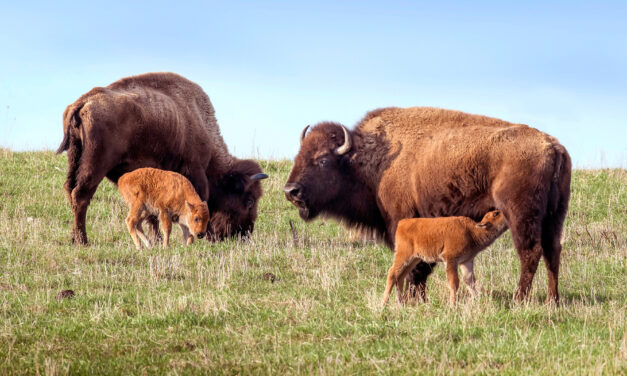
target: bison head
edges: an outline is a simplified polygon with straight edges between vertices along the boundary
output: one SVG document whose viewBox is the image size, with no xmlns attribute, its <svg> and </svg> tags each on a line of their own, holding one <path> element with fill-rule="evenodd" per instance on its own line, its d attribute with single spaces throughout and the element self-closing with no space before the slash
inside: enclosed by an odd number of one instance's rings
<svg viewBox="0 0 627 376">
<path fill-rule="evenodd" d="M 298 208 L 300 217 L 306 220 L 311 220 L 321 213 L 338 214 L 345 205 L 342 192 L 349 190 L 354 183 L 349 157 L 352 145 L 350 132 L 343 126 L 335 123 L 325 122 L 317 125 L 307 134 L 308 126 L 304 129 L 301 135 L 301 148 L 295 159 L 294 165 L 284 189 L 286 198 Z"/>
<path fill-rule="evenodd" d="M 229 171 L 217 179 L 212 179 L 209 201 L 211 216 L 207 231 L 211 240 L 220 240 L 232 236 L 247 236 L 252 233 L 257 215 L 257 203 L 262 194 L 260 180 L 269 177 L 262 172 L 260 166 L 252 160 L 237 160 Z"/>
</svg>

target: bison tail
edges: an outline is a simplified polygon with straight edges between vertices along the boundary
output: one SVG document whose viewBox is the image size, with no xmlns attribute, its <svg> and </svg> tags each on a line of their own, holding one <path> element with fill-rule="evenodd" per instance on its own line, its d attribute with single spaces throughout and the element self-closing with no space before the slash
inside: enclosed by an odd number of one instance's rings
<svg viewBox="0 0 627 376">
<path fill-rule="evenodd" d="M 70 136 L 69 135 L 69 131 L 65 131 L 64 133 L 64 137 L 60 145 L 56 151 L 56 154 L 60 154 L 65 151 L 69 148 L 69 140 Z"/>
<path fill-rule="evenodd" d="M 549 192 L 547 212 L 548 218 L 552 223 L 554 229 L 558 233 L 553 235 L 560 235 L 568 207 L 570 195 L 571 169 L 572 169 L 570 156 L 563 146 L 559 145 L 555 147 L 555 164 L 551 186 Z"/>
<path fill-rule="evenodd" d="M 80 127 L 81 123 L 81 119 L 79 113 L 82 108 L 84 104 L 81 104 L 77 106 L 73 105 L 68 107 L 64 113 L 63 119 L 63 123 L 64 137 L 61 143 L 56 152 L 56 154 L 60 154 L 65 151 L 69 149 L 71 140 L 71 131 L 74 127 L 76 129 Z"/>
</svg>

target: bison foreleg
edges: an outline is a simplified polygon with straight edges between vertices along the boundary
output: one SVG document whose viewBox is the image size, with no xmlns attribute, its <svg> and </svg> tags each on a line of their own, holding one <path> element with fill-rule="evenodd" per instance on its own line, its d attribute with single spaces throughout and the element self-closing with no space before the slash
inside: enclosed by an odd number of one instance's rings
<svg viewBox="0 0 627 376">
<path fill-rule="evenodd" d="M 209 191 L 209 182 L 205 172 L 200 168 L 192 170 L 192 173 L 188 176 L 187 176 L 190 181 L 196 190 L 201 199 L 206 202 L 208 201 L 210 192 Z"/>
<path fill-rule="evenodd" d="M 416 266 L 408 275 L 408 277 L 410 284 L 409 295 L 412 299 L 416 299 L 418 296 L 423 302 L 427 302 L 426 292 L 426 285 L 428 277 L 432 272 L 436 264 L 434 263 L 427 263 L 420 261 Z"/>
<path fill-rule="evenodd" d="M 145 220 L 148 224 L 149 232 L 149 239 L 150 239 L 152 243 L 159 243 L 162 241 L 162 237 L 160 232 L 159 231 L 159 220 L 157 216 L 153 215 L 148 215 Z"/>
</svg>

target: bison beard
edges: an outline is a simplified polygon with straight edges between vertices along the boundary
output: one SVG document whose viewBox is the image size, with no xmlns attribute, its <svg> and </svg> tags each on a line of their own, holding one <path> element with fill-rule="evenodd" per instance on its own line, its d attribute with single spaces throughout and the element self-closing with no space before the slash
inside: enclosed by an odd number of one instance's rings
<svg viewBox="0 0 627 376">
<path fill-rule="evenodd" d="M 570 194 L 571 162 L 567 151 L 555 138 L 525 125 L 508 123 L 497 119 L 447 110 L 417 107 L 413 108 L 388 108 L 371 111 L 351 132 L 338 123 L 325 122 L 315 125 L 307 135 L 307 127 L 301 135 L 301 146 L 284 189 L 286 198 L 296 206 L 303 220 L 310 220 L 319 215 L 334 217 L 351 226 L 365 226 L 379 233 L 389 247 L 393 249 L 395 229 L 400 219 L 417 217 L 466 216 L 479 221 L 488 210 L 501 209 L 508 223 L 521 263 L 521 273 L 516 294 L 517 300 L 526 299 L 541 256 L 545 261 L 549 282 L 547 300 L 558 302 L 558 278 L 561 248 L 561 236 Z M 413 272 L 412 278 L 416 293 L 425 298 L 424 286 L 434 264 L 421 263 Z"/>
<path fill-rule="evenodd" d="M 87 208 L 100 182 L 105 177 L 114 183 L 125 173 L 143 167 L 151 167 L 178 172 L 188 178 L 202 199 L 207 202 L 214 221 L 208 230 L 213 240 L 251 232 L 257 216 L 257 203 L 262 194 L 260 180 L 267 177 L 256 162 L 249 160 L 240 160 L 230 155 L 221 135 L 211 102 L 200 86 L 178 75 L 171 73 L 150 73 L 119 80 L 106 87 L 96 87 L 67 107 L 63 115 L 64 138 L 57 152 L 68 151 L 68 173 L 64 187 L 74 215 L 74 222 L 72 239 L 74 243 L 87 244 L 87 237 L 85 225 Z M 155 232 L 154 217 L 150 228 Z"/>
</svg>

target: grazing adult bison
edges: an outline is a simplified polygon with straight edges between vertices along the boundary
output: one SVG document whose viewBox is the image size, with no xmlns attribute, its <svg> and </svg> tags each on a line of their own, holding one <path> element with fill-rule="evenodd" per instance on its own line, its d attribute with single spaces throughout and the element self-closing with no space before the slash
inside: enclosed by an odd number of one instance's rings
<svg viewBox="0 0 627 376">
<path fill-rule="evenodd" d="M 515 297 L 519 300 L 526 298 L 540 259 L 544 257 L 548 273 L 548 300 L 559 301 L 558 284 L 562 230 L 570 196 L 571 162 L 568 151 L 554 138 L 526 125 L 508 123 L 501 120 L 442 109 L 417 107 L 378 109 L 367 114 L 354 130 L 350 131 L 340 124 L 328 122 L 319 123 L 307 134 L 307 126 L 302 132 L 300 149 L 284 189 L 286 198 L 298 207 L 300 216 L 305 220 L 310 220 L 321 214 L 334 217 L 350 225 L 362 226 L 378 232 L 391 249 L 394 245 L 394 235 L 399 219 L 415 217 L 466 216 L 478 221 L 488 211 L 500 208 L 508 222 L 521 264 L 521 273 Z M 412 277 L 419 294 L 424 296 L 424 287 L 433 265 L 421 263 L 415 269 Z"/>
<path fill-rule="evenodd" d="M 208 202 L 211 218 L 207 231 L 210 238 L 221 239 L 228 236 L 252 232 L 257 214 L 257 202 L 263 193 L 259 180 L 267 177 L 255 161 L 238 159 L 230 155 L 219 130 L 213 106 L 201 87 L 181 76 L 171 73 L 150 73 L 121 79 L 105 87 L 95 87 L 66 108 L 63 117 L 64 138 L 56 153 L 67 151 L 69 166 L 65 188 L 74 216 L 72 242 L 87 244 L 85 223 L 87 208 L 101 180 L 106 177 L 115 184 L 124 173 L 143 167 L 151 167 L 178 172 L 188 178 L 202 199 Z M 153 234 L 158 231 L 156 218 L 151 219 Z"/>
</svg>

